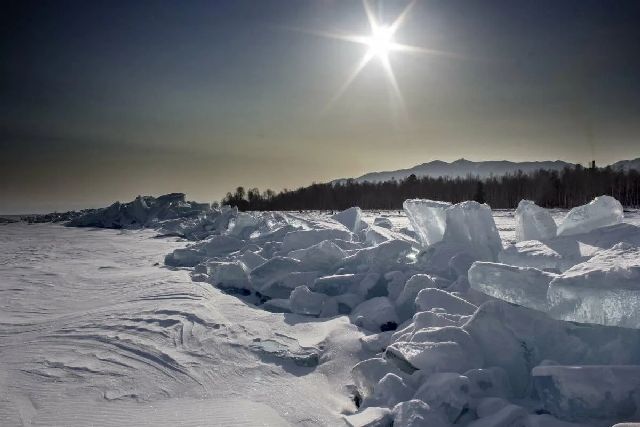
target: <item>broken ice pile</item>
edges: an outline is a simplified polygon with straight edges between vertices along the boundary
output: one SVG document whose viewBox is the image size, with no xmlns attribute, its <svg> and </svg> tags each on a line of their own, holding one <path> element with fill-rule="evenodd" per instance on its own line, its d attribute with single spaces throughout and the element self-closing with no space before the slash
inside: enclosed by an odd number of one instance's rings
<svg viewBox="0 0 640 427">
<path fill-rule="evenodd" d="M 498 257 L 502 263 L 478 262 L 471 267 L 468 277 L 471 287 L 490 296 L 523 306 L 546 312 L 558 319 L 625 327 L 640 328 L 640 264 L 640 229 L 630 224 L 621 224 L 622 209 L 616 200 L 608 196 L 600 196 L 589 204 L 572 209 L 558 228 L 560 236 L 547 239 L 519 242 L 501 252 Z M 528 201 L 525 207 L 542 218 L 539 207 L 532 208 Z M 525 210 L 515 213 L 521 221 L 525 220 Z M 573 233 L 577 230 L 589 230 L 581 233 Z"/>
<path fill-rule="evenodd" d="M 163 233 L 183 236 L 193 243 L 166 256 L 166 265 L 191 269 L 193 279 L 235 295 L 262 308 L 302 322 L 311 317 L 345 316 L 363 332 L 360 340 L 362 361 L 352 368 L 357 413 L 344 417 L 349 426 L 533 426 L 566 427 L 582 425 L 600 426 L 640 418 L 640 337 L 638 307 L 640 229 L 621 222 L 621 210 L 613 199 L 603 196 L 586 206 L 571 210 L 558 227 L 546 210 L 528 201 L 521 202 L 516 213 L 517 243 L 504 249 L 489 206 L 471 201 L 455 204 L 426 200 L 408 200 L 403 204 L 413 232 L 396 231 L 382 216 L 367 224 L 359 208 L 351 208 L 335 215 L 258 212 L 245 214 L 229 207 L 209 209 L 174 217 L 174 208 L 162 209 L 150 201 L 139 219 Z M 83 223 L 131 224 L 128 208 L 109 208 Z M 314 364 L 322 363 L 324 355 L 314 353 Z M 176 198 L 175 207 L 187 203 Z"/>
<path fill-rule="evenodd" d="M 535 367 L 527 366 L 525 371 L 531 371 L 535 393 L 545 410 L 564 420 L 600 425 L 622 421 L 637 421 L 640 417 L 640 367 L 638 359 L 640 345 L 640 228 L 629 224 L 622 224 L 622 208 L 617 200 L 603 195 L 588 204 L 572 209 L 558 227 L 557 235 L 545 238 L 531 231 L 526 236 L 539 239 L 519 242 L 500 253 L 499 260 L 513 265 L 477 261 L 470 269 L 468 277 L 471 288 L 497 298 L 542 312 L 534 322 L 529 315 L 526 340 L 521 343 L 530 355 L 543 355 Z M 550 346 L 555 340 L 550 321 L 567 329 L 565 349 L 558 353 Z M 534 349 L 528 342 L 541 329 L 548 331 Z M 528 203 L 524 205 L 539 218 L 549 218 Z M 498 347 L 510 354 L 517 350 L 502 343 Z M 519 323 L 509 318 L 509 330 L 515 331 Z M 511 381 L 523 375 L 507 369 Z M 517 221 L 525 220 L 525 209 L 519 209 Z M 549 325 L 542 327 L 543 313 L 558 320 L 543 320 Z M 503 367 L 513 364 L 507 360 L 496 361 Z M 561 320 L 585 324 L 562 323 Z M 537 232 L 541 227 L 531 227 Z M 485 305 L 475 314 L 476 318 Z"/>
<path fill-rule="evenodd" d="M 589 260 L 574 266 L 550 282 L 548 296 L 550 314 L 555 318 L 580 322 L 636 328 L 640 328 L 640 247 L 624 243 L 618 243 L 611 248 L 599 251 Z"/>
<path fill-rule="evenodd" d="M 182 222 L 186 218 L 194 218 L 211 210 L 209 203 L 186 202 L 184 193 L 171 193 L 156 198 L 149 196 L 138 196 L 134 201 L 126 203 L 116 202 L 108 207 L 94 210 L 71 220 L 68 225 L 79 227 L 120 228 L 132 228 L 149 227 L 162 221 L 178 219 Z"/>
</svg>

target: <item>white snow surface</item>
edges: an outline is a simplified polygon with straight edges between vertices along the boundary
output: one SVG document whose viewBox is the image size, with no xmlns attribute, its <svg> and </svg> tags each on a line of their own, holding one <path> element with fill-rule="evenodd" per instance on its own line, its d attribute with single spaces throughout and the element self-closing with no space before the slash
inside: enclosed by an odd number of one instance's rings
<svg viewBox="0 0 640 427">
<path fill-rule="evenodd" d="M 612 367 L 640 365 L 640 330 L 569 322 L 550 318 L 543 298 L 548 282 L 587 272 L 597 289 L 599 277 L 634 277 L 638 212 L 625 213 L 625 224 L 590 229 L 587 233 L 516 243 L 515 211 L 492 211 L 486 206 L 470 201 L 446 208 L 441 241 L 425 245 L 418 222 L 414 231 L 403 212 L 349 210 L 332 218 L 328 212 L 282 213 L 239 213 L 234 209 L 213 210 L 171 194 L 168 198 L 144 198 L 96 212 L 75 224 L 125 227 L 121 230 L 80 229 L 51 225 L 7 224 L 0 228 L 0 420 L 9 425 L 379 425 L 498 426 L 602 426 L 640 419 L 640 402 L 629 397 L 637 392 L 632 380 L 615 383 L 621 372 L 638 372 Z M 575 408 L 575 399 L 589 403 L 585 415 Z M 605 387 L 597 386 L 600 372 L 610 378 Z M 590 375 L 576 380 L 574 369 L 582 369 Z M 511 265 L 472 262 L 499 260 Z M 565 212 L 549 211 L 556 221 Z M 431 227 L 427 214 L 421 224 Z"/>
<path fill-rule="evenodd" d="M 165 254 L 186 244 L 175 239 L 154 239 L 152 230 L 128 231 L 70 228 L 52 224 L 29 225 L 20 222 L 0 229 L 0 426 L 120 426 L 124 425 L 151 426 L 227 426 L 344 425 L 342 413 L 356 410 L 345 387 L 352 382 L 349 371 L 360 359 L 362 333 L 344 317 L 315 321 L 305 316 L 268 313 L 206 284 L 192 281 L 187 270 L 173 270 L 162 267 Z"/>
</svg>

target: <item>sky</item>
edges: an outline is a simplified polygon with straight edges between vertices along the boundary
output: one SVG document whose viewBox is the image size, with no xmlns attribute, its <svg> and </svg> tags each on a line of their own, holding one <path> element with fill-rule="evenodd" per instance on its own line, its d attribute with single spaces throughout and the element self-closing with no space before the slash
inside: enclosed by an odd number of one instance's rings
<svg viewBox="0 0 640 427">
<path fill-rule="evenodd" d="M 363 3 L 356 0 L 58 1 L 3 0 L 0 4 L 0 213 L 30 213 L 104 206 L 116 200 L 129 201 L 139 194 L 156 195 L 178 191 L 199 202 L 218 200 L 237 186 L 279 190 L 382 170 L 400 169 L 433 160 L 563 160 L 584 164 L 593 159 L 601 165 L 640 155 L 640 1 L 544 0 L 417 0 L 394 35 L 393 41 L 422 48 L 421 52 L 391 51 L 388 58 L 398 86 L 395 90 L 381 61 L 374 57 L 336 99 L 338 92 L 369 47 L 322 34 L 370 35 L 371 31 Z M 369 0 L 379 25 L 390 25 L 410 2 L 404 0 Z"/>
</svg>

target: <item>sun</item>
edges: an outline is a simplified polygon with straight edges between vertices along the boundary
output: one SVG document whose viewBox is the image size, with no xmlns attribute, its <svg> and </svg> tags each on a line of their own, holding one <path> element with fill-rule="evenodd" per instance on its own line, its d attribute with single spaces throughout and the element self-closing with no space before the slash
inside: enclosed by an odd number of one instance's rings
<svg viewBox="0 0 640 427">
<path fill-rule="evenodd" d="M 396 100 L 401 107 L 404 103 L 398 83 L 395 77 L 389 57 L 392 51 L 411 52 L 421 52 L 422 48 L 397 43 L 393 38 L 415 4 L 417 0 L 411 0 L 402 12 L 389 24 L 383 23 L 374 12 L 369 0 L 363 0 L 363 4 L 370 29 L 369 35 L 344 34 L 320 32 L 314 33 L 323 36 L 363 45 L 366 47 L 366 51 L 327 106 L 326 110 L 343 95 L 362 70 L 375 58 L 381 64 Z"/>
<path fill-rule="evenodd" d="M 389 52 L 393 49 L 394 44 L 393 39 L 393 28 L 386 26 L 373 27 L 371 36 L 366 39 L 366 43 L 369 49 L 369 55 L 384 61 L 388 59 Z"/>
<path fill-rule="evenodd" d="M 389 57 L 391 52 L 414 53 L 433 55 L 457 56 L 446 52 L 398 43 L 394 38 L 396 34 L 418 0 L 411 0 L 401 13 L 389 24 L 382 22 L 373 10 L 370 0 L 362 0 L 371 33 L 365 35 L 319 31 L 301 30 L 301 31 L 323 37 L 340 40 L 365 46 L 366 50 L 349 74 L 344 82 L 325 108 L 325 112 L 342 96 L 364 68 L 375 58 L 382 67 L 399 109 L 404 110 L 404 101 Z"/>
</svg>

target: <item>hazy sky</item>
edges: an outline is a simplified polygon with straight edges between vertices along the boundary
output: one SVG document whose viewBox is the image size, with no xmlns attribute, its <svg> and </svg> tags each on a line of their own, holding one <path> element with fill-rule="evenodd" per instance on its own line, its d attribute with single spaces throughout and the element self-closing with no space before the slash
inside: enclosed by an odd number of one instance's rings
<svg viewBox="0 0 640 427">
<path fill-rule="evenodd" d="M 453 54 L 432 55 L 391 52 L 390 59 L 406 107 L 401 112 L 379 61 L 371 61 L 340 99 L 327 106 L 367 48 L 308 33 L 337 31 L 367 35 L 370 31 L 362 2 L 344 0 L 230 1 L 19 1 L 0 4 L 0 213 L 44 211 L 104 205 L 115 200 L 129 200 L 138 195 L 181 191 L 197 201 L 217 200 L 237 186 L 282 189 L 380 170 L 398 169 L 436 159 L 564 160 L 585 163 L 593 157 L 601 164 L 640 156 L 640 1 L 549 1 L 419 0 L 396 35 L 397 41 Z M 382 22 L 390 23 L 408 1 L 371 0 Z"/>
</svg>

